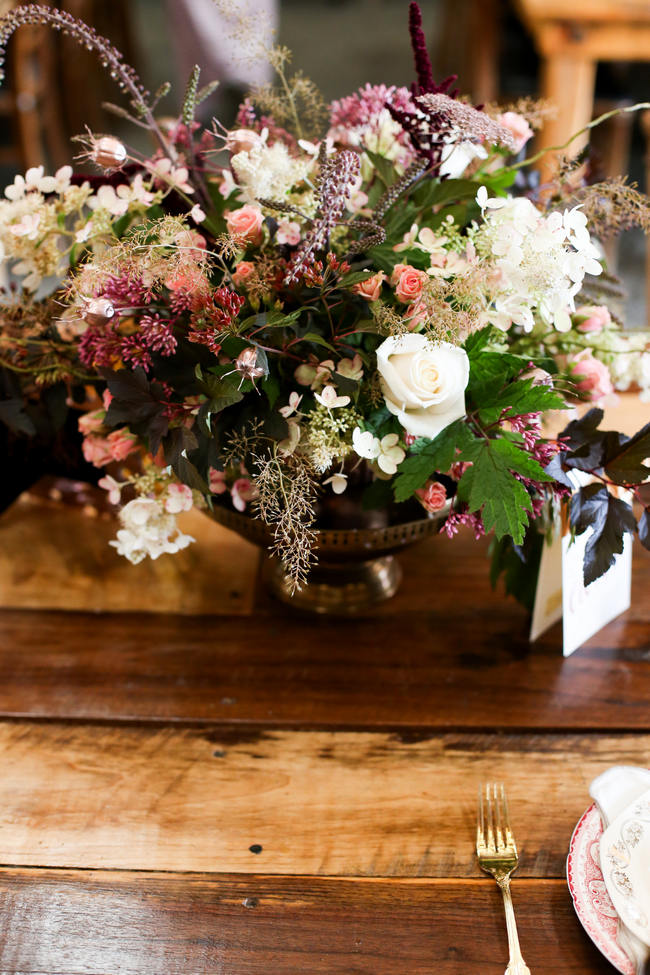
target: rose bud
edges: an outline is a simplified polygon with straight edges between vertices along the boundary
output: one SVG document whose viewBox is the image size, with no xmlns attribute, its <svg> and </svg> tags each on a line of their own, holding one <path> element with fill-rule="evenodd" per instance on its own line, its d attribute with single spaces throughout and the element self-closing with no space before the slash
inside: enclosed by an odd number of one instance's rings
<svg viewBox="0 0 650 975">
<path fill-rule="evenodd" d="M 109 299 L 105 298 L 87 299 L 81 314 L 82 319 L 89 325 L 99 327 L 104 326 L 115 317 L 115 308 Z"/>
</svg>

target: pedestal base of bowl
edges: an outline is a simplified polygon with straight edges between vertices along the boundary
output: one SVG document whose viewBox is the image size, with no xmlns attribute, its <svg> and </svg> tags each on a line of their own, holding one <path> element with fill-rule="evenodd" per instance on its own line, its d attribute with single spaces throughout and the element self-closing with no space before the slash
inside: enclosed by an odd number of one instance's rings
<svg viewBox="0 0 650 975">
<path fill-rule="evenodd" d="M 402 579 L 402 570 L 397 560 L 391 554 L 364 561 L 340 563 L 319 562 L 310 572 L 308 584 L 298 591 L 293 591 L 291 580 L 278 560 L 271 557 L 264 562 L 263 577 L 269 590 L 273 596 L 293 609 L 322 615 L 351 616 L 360 615 L 396 594 Z"/>
</svg>

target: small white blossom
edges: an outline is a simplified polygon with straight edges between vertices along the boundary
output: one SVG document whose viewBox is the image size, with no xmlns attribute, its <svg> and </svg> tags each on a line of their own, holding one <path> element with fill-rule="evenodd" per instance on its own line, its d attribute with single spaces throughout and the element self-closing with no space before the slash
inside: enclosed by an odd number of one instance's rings
<svg viewBox="0 0 650 975">
<path fill-rule="evenodd" d="M 290 456 L 295 450 L 301 438 L 301 429 L 298 422 L 289 419 L 288 424 L 289 431 L 287 437 L 278 443 L 278 448 L 283 456 Z"/>
<path fill-rule="evenodd" d="M 289 404 L 279 409 L 280 414 L 287 420 L 297 409 L 302 399 L 303 396 L 294 391 L 289 395 Z"/>
<path fill-rule="evenodd" d="M 350 402 L 350 396 L 339 396 L 334 386 L 327 385 L 323 388 L 322 393 L 315 393 L 315 399 L 322 405 L 330 409 L 347 406 Z"/>
<path fill-rule="evenodd" d="M 323 485 L 331 484 L 333 493 L 338 494 L 343 494 L 347 487 L 347 476 L 341 472 L 335 474 L 323 481 Z"/>
<path fill-rule="evenodd" d="M 358 426 L 353 430 L 352 441 L 353 448 L 357 455 L 365 459 L 373 460 L 377 458 L 381 450 L 380 441 L 371 431 L 362 431 Z"/>
<path fill-rule="evenodd" d="M 284 143 L 277 141 L 271 147 L 262 142 L 254 146 L 250 150 L 239 152 L 231 158 L 231 167 L 241 191 L 240 199 L 252 204 L 263 198 L 277 200 L 285 199 L 294 187 L 303 182 L 313 162 L 313 158 L 292 156 Z"/>
<path fill-rule="evenodd" d="M 387 435 L 382 438 L 379 444 L 379 453 L 377 457 L 377 465 L 385 474 L 392 475 L 396 473 L 398 465 L 403 461 L 406 455 L 404 450 L 398 446 L 398 442 L 399 438 L 397 434 L 393 433 Z"/>
<path fill-rule="evenodd" d="M 9 232 L 18 237 L 26 237 L 31 240 L 35 240 L 39 234 L 40 214 L 36 213 L 32 214 L 27 213 L 22 216 L 21 220 L 16 223 L 9 226 Z"/>
</svg>

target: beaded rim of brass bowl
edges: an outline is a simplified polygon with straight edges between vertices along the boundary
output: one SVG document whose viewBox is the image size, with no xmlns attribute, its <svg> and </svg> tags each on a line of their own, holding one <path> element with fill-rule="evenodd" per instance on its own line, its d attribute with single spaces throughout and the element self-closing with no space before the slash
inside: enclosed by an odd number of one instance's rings
<svg viewBox="0 0 650 975">
<path fill-rule="evenodd" d="M 439 532 L 448 512 L 449 504 L 436 515 L 424 515 L 421 519 L 379 528 L 347 529 L 320 529 L 316 531 L 318 562 L 310 573 L 308 584 L 292 595 L 291 582 L 280 562 L 272 557 L 265 560 L 263 570 L 265 582 L 274 596 L 294 609 L 312 613 L 351 616 L 360 614 L 396 594 L 403 572 L 393 554 Z M 271 547 L 273 540 L 272 533 L 262 521 L 216 504 L 210 515 L 214 520 L 263 548 Z"/>
</svg>

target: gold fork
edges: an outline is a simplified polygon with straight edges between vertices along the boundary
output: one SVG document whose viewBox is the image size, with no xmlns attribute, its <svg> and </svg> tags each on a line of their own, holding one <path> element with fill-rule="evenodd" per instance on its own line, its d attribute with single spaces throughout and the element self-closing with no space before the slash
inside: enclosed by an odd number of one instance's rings
<svg viewBox="0 0 650 975">
<path fill-rule="evenodd" d="M 506 918 L 509 949 L 509 962 L 505 975 L 530 975 L 530 971 L 523 959 L 520 948 L 510 888 L 511 875 L 518 867 L 518 854 L 513 834 L 510 826 L 508 808 L 504 786 L 495 784 L 487 784 L 479 790 L 478 819 L 476 849 L 480 867 L 494 877 L 502 892 Z"/>
</svg>

